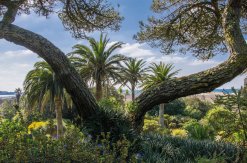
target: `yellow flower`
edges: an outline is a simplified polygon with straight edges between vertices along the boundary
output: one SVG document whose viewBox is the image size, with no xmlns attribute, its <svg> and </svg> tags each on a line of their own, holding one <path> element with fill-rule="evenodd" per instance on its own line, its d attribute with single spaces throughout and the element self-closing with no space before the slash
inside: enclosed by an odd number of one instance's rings
<svg viewBox="0 0 247 163">
<path fill-rule="evenodd" d="M 44 128 L 47 126 L 48 122 L 41 121 L 39 122 L 32 122 L 28 127 L 28 133 L 31 133 L 31 131 L 39 129 Z"/>
<path fill-rule="evenodd" d="M 187 137 L 188 135 L 186 130 L 182 129 L 173 129 L 172 132 L 173 137 L 174 136 L 183 137 Z"/>
</svg>

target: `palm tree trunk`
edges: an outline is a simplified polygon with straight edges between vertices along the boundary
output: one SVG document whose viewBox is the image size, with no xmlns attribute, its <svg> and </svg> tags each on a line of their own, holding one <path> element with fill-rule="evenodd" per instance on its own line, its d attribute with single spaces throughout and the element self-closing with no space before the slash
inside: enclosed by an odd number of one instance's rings
<svg viewBox="0 0 247 163">
<path fill-rule="evenodd" d="M 109 96 L 109 81 L 107 79 L 106 89 L 106 93 L 105 97 L 108 98 Z"/>
<path fill-rule="evenodd" d="M 132 102 L 136 101 L 135 100 L 135 85 L 133 84 L 131 84 L 131 88 L 132 98 Z"/>
<path fill-rule="evenodd" d="M 163 127 L 164 129 L 164 108 L 165 104 L 163 102 L 161 105 L 160 103 L 159 110 L 159 123 L 162 129 Z"/>
<path fill-rule="evenodd" d="M 62 101 L 61 97 L 57 96 L 55 98 L 55 108 L 56 112 L 57 128 L 57 137 L 59 138 L 63 136 L 63 130 L 62 115 Z"/>
<path fill-rule="evenodd" d="M 99 101 L 102 97 L 102 84 L 99 80 L 97 83 L 96 81 L 96 100 Z"/>
</svg>

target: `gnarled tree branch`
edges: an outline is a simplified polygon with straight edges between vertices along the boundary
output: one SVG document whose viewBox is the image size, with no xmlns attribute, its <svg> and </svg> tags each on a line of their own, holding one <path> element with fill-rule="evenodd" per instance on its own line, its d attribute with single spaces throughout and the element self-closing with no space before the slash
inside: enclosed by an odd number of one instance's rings
<svg viewBox="0 0 247 163">
<path fill-rule="evenodd" d="M 54 46 L 51 42 L 39 35 L 32 32 L 11 24 L 7 25 L 0 21 L 0 39 L 3 38 L 18 45 L 23 46 L 31 50 L 36 53 L 45 60 L 47 61 L 63 84 L 67 91 L 70 95 L 77 109 L 80 116 L 83 120 L 87 120 L 89 118 L 94 115 L 98 108 L 98 106 L 95 99 L 90 92 L 86 85 L 82 80 L 79 75 L 76 71 L 72 66 L 66 56 L 61 50 Z"/>
<path fill-rule="evenodd" d="M 162 103 L 166 103 L 178 98 L 200 93 L 207 92 L 211 91 L 225 83 L 231 80 L 235 77 L 243 72 L 247 67 L 247 45 L 241 31 L 239 21 L 240 23 L 240 9 L 241 0 L 234 1 L 229 1 L 229 3 L 225 10 L 223 17 L 223 22 L 222 24 L 224 32 L 224 36 L 227 43 L 230 56 L 228 60 L 221 64 L 216 67 L 209 69 L 205 71 L 194 74 L 188 76 L 170 80 L 171 81 L 164 82 L 157 86 L 155 86 L 142 93 L 136 100 L 138 108 L 132 117 L 135 127 L 142 126 L 144 116 L 147 111 L 151 110 L 154 106 Z"/>
<path fill-rule="evenodd" d="M 10 24 L 14 22 L 15 20 L 16 15 L 18 11 L 18 9 L 21 4 L 21 2 L 22 4 L 24 0 L 18 1 L 19 2 L 6 1 L 4 0 L 0 2 L 0 4 L 6 6 L 7 8 L 7 10 L 3 17 L 2 22 L 4 22 L 6 24 Z"/>
</svg>

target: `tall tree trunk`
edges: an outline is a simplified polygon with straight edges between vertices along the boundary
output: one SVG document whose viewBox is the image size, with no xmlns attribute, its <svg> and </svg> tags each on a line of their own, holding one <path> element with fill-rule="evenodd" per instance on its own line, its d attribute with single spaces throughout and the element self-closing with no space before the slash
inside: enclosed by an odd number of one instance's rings
<svg viewBox="0 0 247 163">
<path fill-rule="evenodd" d="M 135 128 L 140 131 L 143 125 L 143 120 L 146 112 L 150 110 L 156 105 L 163 103 L 167 103 L 181 97 L 205 92 L 209 92 L 220 86 L 225 83 L 230 81 L 237 76 L 243 72 L 247 67 L 247 45 L 241 31 L 240 27 L 240 23 L 241 1 L 239 0 L 236 1 L 230 0 L 227 6 L 224 11 L 222 24 L 225 40 L 227 44 L 230 55 L 229 59 L 215 67 L 204 71 L 179 78 L 169 80 L 151 88 L 144 92 L 136 99 L 137 107 L 138 109 L 131 115 L 131 119 Z"/>
<path fill-rule="evenodd" d="M 132 102 L 136 101 L 135 100 L 135 85 L 133 84 L 131 84 L 131 90 L 132 98 Z"/>
<path fill-rule="evenodd" d="M 60 96 L 55 96 L 55 109 L 56 113 L 57 127 L 57 137 L 59 138 L 63 136 L 63 128 L 62 113 L 62 107 L 63 103 L 62 105 L 62 100 Z"/>
<path fill-rule="evenodd" d="M 99 82 L 96 82 L 96 100 L 99 101 L 102 97 L 102 85 L 101 81 L 97 81 Z"/>
<path fill-rule="evenodd" d="M 0 22 L 0 39 L 4 38 L 9 41 L 27 48 L 32 51 L 36 53 L 48 63 L 52 68 L 55 73 L 66 89 L 66 91 L 70 94 L 73 101 L 76 107 L 81 118 L 85 120 L 89 118 L 97 112 L 98 106 L 95 99 L 90 92 L 86 85 L 80 77 L 80 76 L 70 62 L 64 53 L 49 41 L 43 37 L 30 31 L 26 30 L 15 25 L 9 24 L 3 23 L 5 22 Z"/>
<path fill-rule="evenodd" d="M 109 89 L 110 85 L 109 87 L 109 81 L 107 80 L 106 88 L 105 95 L 106 93 L 105 97 L 108 98 L 109 97 L 109 93 L 110 87 Z"/>
<path fill-rule="evenodd" d="M 165 104 L 163 103 L 159 105 L 159 123 L 162 128 L 164 128 L 164 110 Z"/>
</svg>

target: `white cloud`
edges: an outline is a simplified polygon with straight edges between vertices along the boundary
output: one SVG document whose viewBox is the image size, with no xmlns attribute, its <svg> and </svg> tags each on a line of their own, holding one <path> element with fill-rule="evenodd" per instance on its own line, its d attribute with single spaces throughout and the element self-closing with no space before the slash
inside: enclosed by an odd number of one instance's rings
<svg viewBox="0 0 247 163">
<path fill-rule="evenodd" d="M 129 57 L 138 58 L 142 58 L 154 56 L 156 55 L 155 53 L 148 49 L 146 49 L 144 48 L 144 44 L 135 43 L 133 44 L 127 43 L 122 46 L 122 47 L 119 51 L 120 54 L 123 54 Z"/>
<path fill-rule="evenodd" d="M 33 68 L 33 64 L 39 60 L 40 60 L 32 51 L 28 50 L 15 50 L 11 51 L 7 51 L 0 53 L 0 90 L 4 90 L 11 91 L 18 87 L 22 87 L 22 84 L 27 73 Z"/>
<path fill-rule="evenodd" d="M 12 58 L 27 57 L 35 54 L 31 51 L 29 50 L 18 50 L 16 51 L 7 51 L 1 54 L 0 59 L 3 58 Z"/>
<path fill-rule="evenodd" d="M 216 65 L 220 63 L 222 63 L 214 60 L 203 61 L 201 60 L 194 60 L 189 64 L 192 66 L 206 65 Z"/>
<path fill-rule="evenodd" d="M 119 41 L 111 41 L 113 42 L 109 42 L 106 46 L 107 49 L 110 47 L 114 44 L 118 42 Z"/>
<path fill-rule="evenodd" d="M 187 57 L 182 57 L 175 55 L 167 55 L 163 56 L 159 57 L 160 56 L 154 57 L 150 57 L 145 60 L 149 63 L 155 62 L 156 63 L 157 63 L 161 61 L 165 63 L 174 63 L 172 64 L 181 63 L 185 63 L 187 61 Z"/>
</svg>

